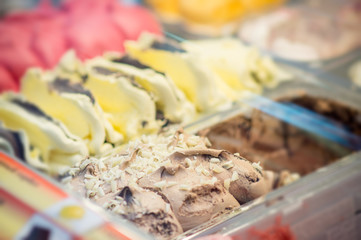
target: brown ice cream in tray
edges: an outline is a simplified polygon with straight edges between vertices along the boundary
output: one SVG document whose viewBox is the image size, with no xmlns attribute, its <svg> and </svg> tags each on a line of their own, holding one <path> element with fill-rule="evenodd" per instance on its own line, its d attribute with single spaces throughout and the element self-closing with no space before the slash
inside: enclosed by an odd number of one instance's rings
<svg viewBox="0 0 361 240">
<path fill-rule="evenodd" d="M 83 160 L 79 166 L 73 168 L 70 173 L 73 177 L 66 177 L 62 180 L 68 187 L 81 196 L 89 198 L 94 202 L 114 214 L 122 216 L 132 222 L 137 226 L 159 239 L 171 239 L 218 216 L 225 215 L 238 208 L 243 204 L 265 195 L 273 189 L 286 183 L 289 179 L 287 170 L 281 174 L 263 170 L 258 164 L 254 164 L 237 154 L 233 154 L 224 150 L 210 149 L 207 139 L 187 134 L 180 130 L 173 135 L 162 134 L 157 136 L 144 136 L 138 141 L 131 141 L 126 149 L 114 151 L 100 158 L 91 157 Z"/>
<path fill-rule="evenodd" d="M 306 132 L 258 110 L 254 110 L 249 116 L 239 115 L 217 124 L 211 127 L 200 131 L 199 134 L 208 137 L 214 148 L 221 149 L 225 149 L 231 152 L 237 152 L 246 158 L 254 162 L 260 161 L 262 166 L 269 170 L 278 171 L 286 169 L 304 175 L 335 161 L 350 151 L 340 146 L 336 149 L 330 149 L 330 143 L 323 142 Z M 292 97 L 278 98 L 277 101 L 283 103 L 291 104 L 305 108 L 333 120 L 349 129 L 355 135 L 361 136 L 361 113 L 355 109 L 331 99 L 309 95 L 305 93 Z"/>
</svg>

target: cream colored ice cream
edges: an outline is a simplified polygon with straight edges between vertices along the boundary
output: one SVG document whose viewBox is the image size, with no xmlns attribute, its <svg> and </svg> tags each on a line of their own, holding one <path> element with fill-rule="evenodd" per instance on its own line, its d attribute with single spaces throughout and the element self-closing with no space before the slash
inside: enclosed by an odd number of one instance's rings
<svg viewBox="0 0 361 240">
<path fill-rule="evenodd" d="M 270 58 L 262 57 L 256 49 L 244 46 L 240 41 L 231 38 L 211 40 L 185 41 L 178 45 L 169 41 L 166 41 L 144 33 L 137 42 L 128 41 L 125 46 L 129 54 L 141 62 L 150 66 L 157 70 L 168 74 L 178 87 L 185 93 L 187 97 L 196 107 L 199 112 L 207 112 L 222 108 L 224 105 L 240 98 L 244 90 L 251 91 L 255 93 L 261 93 L 264 87 L 274 87 L 282 81 L 289 79 L 290 75 L 285 72 L 276 65 Z"/>
<path fill-rule="evenodd" d="M 270 58 L 262 56 L 257 49 L 243 45 L 239 40 L 232 38 L 226 38 L 222 39 L 200 40 L 188 41 L 184 41 L 181 46 L 188 52 L 198 56 L 202 64 L 206 65 L 213 75 L 217 76 L 220 81 L 219 85 L 227 94 L 231 94 L 233 96 L 233 100 L 241 96 L 242 91 L 247 90 L 251 91 L 254 93 L 261 93 L 264 87 L 275 87 L 281 82 L 289 79 L 291 76 L 275 64 Z"/>
<path fill-rule="evenodd" d="M 49 77 L 39 69 L 32 69 L 27 72 L 22 81 L 21 88 L 21 93 L 31 102 L 35 104 L 47 114 L 60 121 L 67 127 L 70 132 L 79 137 L 87 144 L 90 154 L 96 154 L 100 153 L 106 137 L 104 114 L 90 92 L 86 90 L 79 84 L 70 83 L 70 80 L 58 78 L 53 79 Z M 118 141 L 122 140 L 120 135 Z"/>
<path fill-rule="evenodd" d="M 19 95 L 8 93 L 0 96 L 0 121 L 3 122 L 4 126 L 12 130 L 21 130 L 25 132 L 29 140 L 31 148 L 30 157 L 28 160 L 31 165 L 50 172 L 51 173 L 57 173 L 66 171 L 73 165 L 88 155 L 88 149 L 82 140 L 69 132 L 63 124 L 51 118 L 34 105 L 28 102 Z"/>
<path fill-rule="evenodd" d="M 133 139 L 141 134 L 155 133 L 160 128 L 160 124 L 156 120 L 156 105 L 150 94 L 140 85 L 135 81 L 134 76 L 130 76 L 113 70 L 106 67 L 97 66 L 96 61 L 91 61 L 85 64 L 86 68 L 87 78 L 83 85 L 90 90 L 104 112 L 107 120 L 111 123 L 115 130 L 123 135 L 125 140 Z"/>
<path fill-rule="evenodd" d="M 197 55 L 187 53 L 185 50 L 170 43 L 162 41 L 154 36 L 147 34 L 143 34 L 138 40 L 137 42 L 133 41 L 126 42 L 125 46 L 127 51 L 130 56 L 140 61 L 140 62 L 168 75 L 179 89 L 183 91 L 186 96 L 195 106 L 199 112 L 205 112 L 213 110 L 218 106 L 223 104 L 229 99 L 226 94 L 217 87 L 217 81 L 207 67 L 201 64 Z"/>
<path fill-rule="evenodd" d="M 165 118 L 173 122 L 178 122 L 187 123 L 194 119 L 195 109 L 193 105 L 186 99 L 184 95 L 174 84 L 171 80 L 162 74 L 146 66 L 142 65 L 129 57 L 130 56 L 124 56 L 118 59 L 117 59 L 112 62 L 107 60 L 104 58 L 96 58 L 87 62 L 86 65 L 104 68 L 114 72 L 114 74 L 124 75 L 134 79 L 134 81 L 147 91 L 151 95 L 153 100 L 156 104 L 157 111 L 161 111 Z M 134 66 L 130 65 L 134 62 Z"/>
</svg>

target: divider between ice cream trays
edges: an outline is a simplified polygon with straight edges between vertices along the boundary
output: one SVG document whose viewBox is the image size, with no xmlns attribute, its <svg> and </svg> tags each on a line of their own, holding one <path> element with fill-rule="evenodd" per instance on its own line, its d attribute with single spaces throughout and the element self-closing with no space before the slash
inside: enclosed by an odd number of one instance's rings
<svg viewBox="0 0 361 240">
<path fill-rule="evenodd" d="M 354 134 L 347 130 L 346 127 L 338 123 L 312 111 L 291 103 L 280 103 L 250 92 L 245 92 L 246 97 L 240 100 L 240 102 L 244 103 L 265 113 L 275 117 L 283 121 L 314 134 L 333 141 L 354 150 L 361 150 L 361 137 Z"/>
<path fill-rule="evenodd" d="M 336 122 L 304 108 L 293 104 L 279 103 L 262 96 L 253 93 L 249 91 L 244 91 L 244 98 L 238 100 L 240 103 L 244 103 L 263 112 L 299 128 L 337 143 L 354 150 L 361 150 L 361 137 L 354 134 L 347 130 L 346 126 L 343 126 Z M 187 40 L 168 32 L 164 32 L 164 35 L 179 42 L 185 42 Z"/>
</svg>

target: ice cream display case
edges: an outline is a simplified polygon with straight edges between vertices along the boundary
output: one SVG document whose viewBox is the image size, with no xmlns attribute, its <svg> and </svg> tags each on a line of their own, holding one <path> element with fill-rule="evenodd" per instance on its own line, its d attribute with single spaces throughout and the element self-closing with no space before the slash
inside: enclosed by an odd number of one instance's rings
<svg viewBox="0 0 361 240">
<path fill-rule="evenodd" d="M 152 234 L 161 234 L 156 236 L 162 238 L 194 238 L 220 231 L 224 234 L 243 235 L 239 232 L 231 233 L 239 221 L 248 221 L 248 213 L 270 205 L 269 212 L 275 212 L 279 199 L 287 199 L 287 193 L 307 188 L 315 178 L 320 180 L 342 171 L 338 166 L 350 166 L 357 160 L 337 161 L 343 157 L 358 158 L 351 153 L 360 149 L 360 107 L 357 103 L 361 102 L 359 96 L 294 67 L 279 65 L 292 76 L 292 79 L 279 83 L 275 88 L 265 89 L 262 95 L 252 93 L 233 103 L 216 111 L 205 114 L 198 119 L 184 126 L 184 133 L 173 133 L 164 137 L 144 136 L 137 140 L 130 142 L 124 150 L 109 150 L 98 157 L 85 158 L 72 168 L 69 175 L 61 176 L 63 184 L 79 194 L 88 196 L 99 205 L 116 214 L 121 215 Z M 112 71 L 125 71 L 98 59 L 90 62 L 96 71 L 109 75 Z M 225 201 L 225 205 L 219 205 L 213 212 L 199 214 L 197 209 L 202 208 L 208 209 L 207 198 L 211 192 L 213 201 Z M 190 200 L 179 202 L 188 191 L 193 191 L 195 204 Z M 208 150 L 208 143 L 203 141 L 200 136 L 186 134 L 196 134 L 207 137 L 215 150 Z M 34 75 L 31 71 L 27 81 L 41 87 L 41 83 L 34 80 Z M 139 165 L 147 165 L 146 169 L 153 174 L 146 176 L 136 169 L 145 169 Z M 99 179 L 107 183 L 94 191 L 85 189 L 93 189 Z M 128 179 L 114 185 L 112 179 L 119 174 L 120 179 Z M 168 155 L 165 159 L 171 164 L 151 162 Z M 238 165 L 239 156 L 244 156 L 248 161 Z M 115 171 L 109 166 L 121 166 L 125 171 Z M 297 195 L 301 199 L 308 197 L 305 190 Z M 138 179 L 136 184 L 143 188 L 139 190 L 132 180 L 133 174 Z M 234 184 L 237 180 L 240 188 L 246 191 L 244 196 Z M 149 222 L 159 222 L 161 227 L 152 227 Z M 174 145 L 177 153 L 172 153 L 169 145 Z M 284 217 L 280 224 L 288 224 L 288 218 Z M 136 205 L 130 210 L 127 206 L 128 202 Z M 190 190 L 201 183 L 202 187 L 197 190 Z M 254 182 L 263 183 L 257 187 L 251 186 Z M 311 191 L 314 197 L 318 197 L 316 189 Z M 118 63 L 123 63 L 127 60 L 117 58 Z M 3 149 L 13 149 L 5 143 Z M 153 218 L 147 218 L 147 212 L 152 213 Z M 203 187 L 208 185 L 217 186 L 209 189 Z M 152 208 L 146 204 L 152 199 Z M 180 164 L 178 168 L 174 168 L 174 162 Z M 186 175 L 190 182 L 182 180 Z M 162 198 L 153 192 L 161 192 Z M 133 211 L 142 217 L 134 217 Z M 299 234 L 292 228 L 291 234 Z M 189 230 L 179 236 L 183 232 L 176 229 Z M 299 114 L 291 117 L 295 110 Z M 270 189 L 276 189 L 264 196 Z M 228 155 L 224 150 L 236 155 Z M 183 215 L 183 210 L 191 216 Z M 146 210 L 138 206 L 147 206 Z M 149 192 L 143 189 L 154 189 Z M 21 133 L 16 139 L 21 139 Z M 268 219 L 267 213 L 263 219 Z M 185 211 L 183 205 L 188 206 Z M 173 220 L 180 219 L 180 223 Z M 89 92 L 84 95 L 89 97 Z"/>
<path fill-rule="evenodd" d="M 355 63 L 358 56 L 357 52 L 331 61 L 321 61 L 322 69 L 313 63 L 298 63 L 272 56 L 265 56 L 257 48 L 242 44 L 238 38 L 187 40 L 166 31 L 168 38 L 160 36 L 158 29 L 158 35 L 142 33 L 139 38 L 129 38 L 118 52 L 112 51 L 96 57 L 79 54 L 79 49 L 68 51 L 54 65 L 27 69 L 15 91 L 0 93 L 0 208 L 5 237 L 16 238 L 43 236 L 48 239 L 60 236 L 96 239 L 104 235 L 114 239 L 194 239 L 200 237 L 226 239 L 255 239 L 280 234 L 286 239 L 318 239 L 322 234 L 357 239 L 360 205 L 357 182 L 360 177 L 361 121 L 361 96 L 330 79 L 327 74 L 336 77 L 344 69 L 342 59 Z M 9 224 L 5 217 L 17 213 L 17 206 L 26 212 Z M 149 1 L 147 3 L 172 8 L 161 1 Z M 108 12 L 116 2 L 109 0 L 110 5 L 101 9 Z M 315 226 L 307 235 L 302 231 L 311 225 Z M 348 197 L 328 197 L 334 192 Z M 178 1 L 190 7 L 189 1 Z M 352 18 L 346 21 L 353 28 Z M 226 1 L 227 7 L 233 6 L 231 1 Z M 359 70 L 353 67 L 352 76 Z M 229 21 L 227 14 L 221 20 Z M 315 224 L 320 218 L 324 224 Z M 256 1 L 261 6 L 264 1 Z"/>
</svg>

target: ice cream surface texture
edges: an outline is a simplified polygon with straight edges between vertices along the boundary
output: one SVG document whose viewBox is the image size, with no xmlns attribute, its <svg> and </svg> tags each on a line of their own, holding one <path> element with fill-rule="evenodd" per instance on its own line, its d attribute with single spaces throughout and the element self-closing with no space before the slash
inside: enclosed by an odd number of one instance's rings
<svg viewBox="0 0 361 240">
<path fill-rule="evenodd" d="M 134 141 L 130 141 L 127 145 L 96 157 L 87 158 L 76 164 L 69 172 L 69 176 L 64 178 L 63 182 L 69 187 L 83 196 L 89 198 L 113 212 L 122 215 L 139 226 L 162 238 L 169 238 L 171 234 L 177 234 L 201 224 L 223 213 L 228 212 L 244 203 L 263 195 L 272 190 L 278 176 L 270 172 L 265 171 L 243 158 L 225 151 L 215 150 L 207 148 L 207 140 L 198 136 L 186 134 L 178 130 L 175 134 L 171 132 L 154 135 L 145 135 Z M 155 232 L 154 227 L 165 221 L 168 224 L 161 224 L 164 229 Z M 155 199 L 159 204 L 148 204 Z M 146 197 L 150 198 L 146 205 Z M 162 215 L 159 219 L 154 216 Z"/>
</svg>

